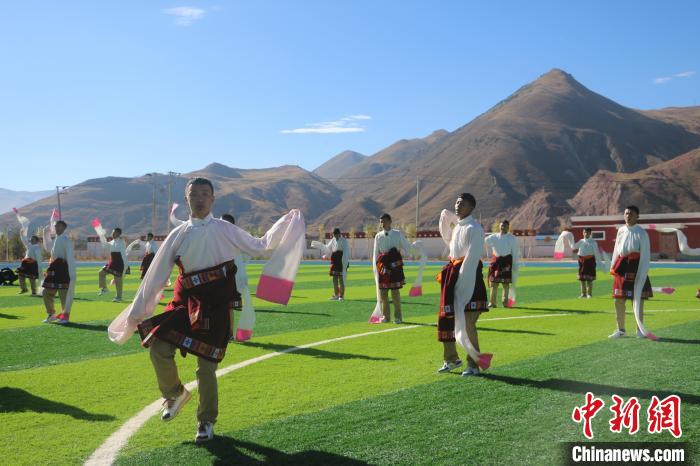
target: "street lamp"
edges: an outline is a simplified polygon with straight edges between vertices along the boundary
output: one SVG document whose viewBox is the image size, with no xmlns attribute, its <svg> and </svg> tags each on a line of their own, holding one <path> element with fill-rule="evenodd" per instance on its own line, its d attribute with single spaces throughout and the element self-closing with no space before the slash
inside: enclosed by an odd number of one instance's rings
<svg viewBox="0 0 700 466">
<path fill-rule="evenodd" d="M 66 188 L 67 190 L 68 186 L 56 186 L 57 205 L 58 207 L 58 219 L 62 221 L 61 201 L 60 196 L 67 193 Z"/>
</svg>

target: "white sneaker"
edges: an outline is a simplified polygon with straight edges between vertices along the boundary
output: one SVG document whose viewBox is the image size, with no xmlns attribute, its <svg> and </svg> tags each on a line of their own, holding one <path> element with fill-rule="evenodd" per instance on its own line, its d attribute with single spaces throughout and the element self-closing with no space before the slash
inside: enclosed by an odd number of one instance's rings
<svg viewBox="0 0 700 466">
<path fill-rule="evenodd" d="M 46 323 L 51 323 L 56 321 L 59 319 L 54 315 L 56 314 L 50 314 L 41 322 Z"/>
<path fill-rule="evenodd" d="M 625 331 L 621 330 L 618 329 L 610 335 L 609 336 L 608 338 L 620 338 L 625 336 Z"/>
<path fill-rule="evenodd" d="M 591 299 L 593 297 L 590 295 L 591 294 L 587 295 L 586 296 L 587 299 Z"/>
<path fill-rule="evenodd" d="M 106 294 L 108 292 L 107 288 L 103 288 L 99 290 L 98 295 L 99 296 Z"/>
<path fill-rule="evenodd" d="M 338 301 L 343 302 L 344 300 L 344 298 L 343 297 L 339 297 L 338 300 Z"/>
<path fill-rule="evenodd" d="M 461 375 L 464 377 L 469 376 L 473 376 L 471 375 L 477 376 L 481 374 L 480 369 L 478 368 L 468 368 L 467 370 L 463 371 Z"/>
<path fill-rule="evenodd" d="M 199 422 L 197 432 L 195 438 L 196 443 L 204 442 L 212 440 L 214 435 L 213 428 L 213 423 L 209 422 Z"/>
<path fill-rule="evenodd" d="M 56 320 L 56 324 L 63 325 L 68 324 L 70 320 L 63 318 Z"/>
<path fill-rule="evenodd" d="M 402 320 L 400 319 L 395 319 L 394 323 L 397 324 L 402 324 Z"/>
<path fill-rule="evenodd" d="M 339 300 L 339 297 L 337 296 L 333 296 L 330 298 L 328 299 L 331 300 L 335 301 Z"/>
<path fill-rule="evenodd" d="M 444 362 L 443 366 L 436 371 L 439 373 L 446 373 L 451 371 L 462 366 L 462 361 L 458 359 L 457 361 L 453 362 Z"/>
<path fill-rule="evenodd" d="M 640 331 L 642 330 L 637 329 L 636 333 L 636 337 L 639 338 L 646 338 L 645 334 Z"/>
<path fill-rule="evenodd" d="M 116 297 L 112 299 L 112 302 L 122 302 L 122 298 L 118 297 Z"/>
<path fill-rule="evenodd" d="M 179 396 L 174 399 L 166 399 L 163 404 L 163 407 L 161 416 L 161 420 L 165 421 L 169 421 L 175 418 L 178 414 L 182 408 L 191 398 L 191 394 L 188 390 L 183 387 L 183 392 Z"/>
<path fill-rule="evenodd" d="M 584 294 L 580 294 L 578 298 L 585 298 L 588 297 Z"/>
</svg>

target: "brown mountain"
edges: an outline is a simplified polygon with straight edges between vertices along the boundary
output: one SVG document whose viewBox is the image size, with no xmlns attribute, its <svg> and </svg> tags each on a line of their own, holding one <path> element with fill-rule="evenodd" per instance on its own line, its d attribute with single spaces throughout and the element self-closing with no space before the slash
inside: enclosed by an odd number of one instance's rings
<svg viewBox="0 0 700 466">
<path fill-rule="evenodd" d="M 346 173 L 366 158 L 366 156 L 357 152 L 347 150 L 336 155 L 312 171 L 313 173 L 326 179 L 331 180 L 335 180 Z"/>
<path fill-rule="evenodd" d="M 343 202 L 322 218 L 326 224 L 358 225 L 372 221 L 380 211 L 389 211 L 399 222 L 414 222 L 416 178 L 421 179 L 421 227 L 435 227 L 440 209 L 452 206 L 458 192 L 471 191 L 478 199 L 477 214 L 485 223 L 503 216 L 515 216 L 521 223 L 513 226 L 552 229 L 559 225 L 556 217 L 572 211 L 567 199 L 573 198 L 588 179 L 600 170 L 615 172 L 635 172 L 671 159 L 700 146 L 700 136 L 679 125 L 658 119 L 639 111 L 624 107 L 586 88 L 565 72 L 555 69 L 522 88 L 468 124 L 452 132 L 430 140 L 401 141 L 366 159 L 335 182 L 346 191 Z M 517 216 L 518 212 L 530 212 L 527 216 Z"/>
<path fill-rule="evenodd" d="M 173 178 L 172 197 L 174 202 L 184 205 L 183 193 L 187 178 L 198 175 L 208 177 L 215 184 L 216 196 L 213 214 L 232 213 L 241 227 L 267 228 L 280 216 L 292 208 L 300 208 L 307 218 L 314 219 L 340 202 L 341 192 L 328 181 L 297 166 L 285 166 L 267 169 L 249 170 L 237 169 L 214 163 L 200 170 Z M 150 175 L 132 178 L 111 177 L 89 180 L 71 187 L 66 195 L 62 196 L 62 215 L 73 230 L 82 235 L 94 233 L 90 225 L 92 218 L 99 217 L 106 228 L 121 226 L 128 238 L 151 230 L 153 183 Z M 20 212 L 32 221 L 31 229 L 45 225 L 55 204 L 55 195 L 27 205 Z M 156 180 L 157 235 L 165 233 L 168 213 L 167 197 L 169 177 L 165 175 L 157 175 Z M 7 224 L 13 229 L 18 226 L 13 214 L 0 215 L 0 228 Z M 187 208 L 182 205 L 175 214 L 180 218 L 187 218 Z"/>
<path fill-rule="evenodd" d="M 650 110 L 642 111 L 643 114 L 675 125 L 681 126 L 694 133 L 700 134 L 700 106 L 694 106 L 692 107 L 671 107 L 655 110 Z"/>
<path fill-rule="evenodd" d="M 633 204 L 638 206 L 642 212 L 664 212 L 697 211 L 700 206 L 700 148 L 668 161 L 634 173 L 617 173 L 601 170 L 588 180 L 574 198 L 568 202 L 578 215 L 605 215 L 620 214 L 626 205 Z"/>
</svg>

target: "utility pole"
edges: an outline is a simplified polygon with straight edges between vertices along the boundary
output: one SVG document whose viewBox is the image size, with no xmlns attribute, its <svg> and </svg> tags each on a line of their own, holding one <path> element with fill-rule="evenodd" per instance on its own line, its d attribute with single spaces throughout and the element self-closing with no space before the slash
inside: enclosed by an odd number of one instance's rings
<svg viewBox="0 0 700 466">
<path fill-rule="evenodd" d="M 156 221 L 156 201 L 157 175 L 155 172 L 148 175 L 151 176 L 153 183 L 152 207 L 151 231 L 155 235 L 157 219 Z"/>
<path fill-rule="evenodd" d="M 420 177 L 416 175 L 416 206 L 415 217 L 416 235 L 419 228 L 420 205 Z"/>
<path fill-rule="evenodd" d="M 180 173 L 169 171 L 168 174 L 169 178 L 168 183 L 168 198 L 167 221 L 167 233 L 169 234 L 171 230 L 170 213 L 172 209 L 172 187 L 175 181 L 174 177 L 180 175 Z"/>
<path fill-rule="evenodd" d="M 61 194 L 65 194 L 65 189 L 69 187 L 67 186 L 56 186 L 57 205 L 58 209 L 58 220 L 62 220 L 61 204 L 61 200 L 60 198 Z"/>
</svg>

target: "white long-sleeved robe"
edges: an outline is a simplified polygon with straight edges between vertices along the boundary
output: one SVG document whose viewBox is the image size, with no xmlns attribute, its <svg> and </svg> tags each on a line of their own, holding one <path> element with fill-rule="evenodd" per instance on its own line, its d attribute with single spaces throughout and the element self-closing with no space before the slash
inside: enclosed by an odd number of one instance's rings
<svg viewBox="0 0 700 466">
<path fill-rule="evenodd" d="M 294 279 L 303 252 L 304 226 L 303 217 L 299 211 L 293 210 L 281 218 L 262 238 L 255 238 L 237 226 L 226 221 L 214 218 L 210 214 L 204 219 L 192 218 L 172 230 L 157 252 L 137 292 L 133 302 L 113 321 L 108 330 L 110 340 L 123 344 L 133 333 L 138 323 L 151 316 L 159 301 L 163 290 L 178 257 L 185 273 L 206 269 L 231 260 L 242 253 L 256 256 L 266 251 L 276 250 L 268 264 L 273 263 L 274 268 L 282 271 L 277 276 L 287 281 Z M 262 278 L 268 269 L 267 265 Z M 279 278 L 273 277 L 273 282 Z"/>
<path fill-rule="evenodd" d="M 641 297 L 643 287 L 647 278 L 650 265 L 650 244 L 647 232 L 638 223 L 630 227 L 624 225 L 618 229 L 611 264 L 614 264 L 619 256 L 626 256 L 634 252 L 639 253 L 640 257 L 635 279 L 633 297 L 633 306 L 635 318 L 639 328 L 646 336 L 648 333 L 640 319 L 642 298 Z"/>
</svg>

